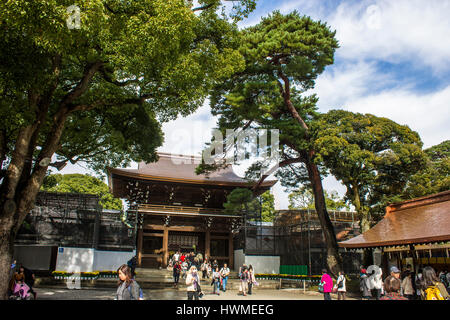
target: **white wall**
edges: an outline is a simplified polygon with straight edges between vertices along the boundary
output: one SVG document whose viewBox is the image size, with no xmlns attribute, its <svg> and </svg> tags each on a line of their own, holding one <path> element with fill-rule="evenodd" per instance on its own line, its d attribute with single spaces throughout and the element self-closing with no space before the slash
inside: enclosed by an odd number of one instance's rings
<svg viewBox="0 0 450 320">
<path fill-rule="evenodd" d="M 22 245 L 14 245 L 14 258 L 18 264 L 23 264 L 27 268 L 34 270 L 49 270 L 51 261 L 51 246 L 44 246 Z"/>
<path fill-rule="evenodd" d="M 246 265 L 252 265 L 253 269 L 254 269 L 255 273 L 278 274 L 279 273 L 280 265 L 280 257 L 278 256 L 258 256 L 246 255 L 245 257 Z"/>
<path fill-rule="evenodd" d="M 247 266 L 251 265 L 256 273 L 278 274 L 280 266 L 280 256 L 266 256 L 244 255 L 244 254 L 242 249 L 234 251 L 234 271 L 238 271 L 240 266 L 241 266 L 245 263 Z"/>
<path fill-rule="evenodd" d="M 135 251 L 130 252 L 112 251 L 100 251 L 90 248 L 80 248 L 60 247 L 58 250 L 57 262 L 56 267 L 56 271 L 81 272 L 106 271 L 116 271 L 122 264 L 126 264 L 135 254 Z"/>
<path fill-rule="evenodd" d="M 239 267 L 243 265 L 245 261 L 245 256 L 242 249 L 238 249 L 240 250 L 234 250 L 234 271 L 239 271 Z"/>
<path fill-rule="evenodd" d="M 63 247 L 59 247 L 58 250 L 56 269 L 56 271 L 81 272 L 92 272 L 94 265 L 94 249 L 90 248 L 79 248 Z"/>
<path fill-rule="evenodd" d="M 122 264 L 126 264 L 128 260 L 129 260 L 135 255 L 135 251 L 130 252 L 116 251 L 98 251 L 96 250 L 94 254 L 94 271 L 104 271 L 102 270 L 114 271 L 118 269 Z"/>
</svg>

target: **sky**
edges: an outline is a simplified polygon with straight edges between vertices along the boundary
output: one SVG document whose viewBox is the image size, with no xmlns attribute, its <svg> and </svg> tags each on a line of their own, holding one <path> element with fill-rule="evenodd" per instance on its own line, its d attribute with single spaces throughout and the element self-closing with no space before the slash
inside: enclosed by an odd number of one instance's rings
<svg viewBox="0 0 450 320">
<path fill-rule="evenodd" d="M 333 109 L 342 109 L 354 112 L 369 113 L 382 117 L 386 117 L 419 133 L 425 148 L 438 144 L 450 138 L 450 21 L 450 0 L 370 0 L 365 1 L 343 0 L 259 0 L 256 9 L 248 18 L 239 23 L 240 29 L 259 23 L 262 18 L 277 10 L 285 14 L 296 10 L 301 14 L 326 23 L 332 30 L 336 30 L 336 35 L 340 48 L 336 51 L 334 64 L 326 68 L 316 81 L 315 88 L 307 93 L 316 93 L 319 98 L 318 107 L 320 112 L 326 112 Z M 165 142 L 157 151 L 181 154 L 200 154 L 205 142 L 209 141 L 217 119 L 212 116 L 207 102 L 192 115 L 164 124 Z M 278 182 L 272 189 L 275 196 L 276 209 L 286 209 L 288 205 L 287 194 Z M 332 177 L 326 177 L 323 182 L 325 189 L 329 191 L 336 190 L 342 197 L 346 188 Z M 69 165 L 59 173 L 90 172 L 79 165 Z M 244 171 L 244 165 L 234 171 L 241 176 Z"/>
</svg>

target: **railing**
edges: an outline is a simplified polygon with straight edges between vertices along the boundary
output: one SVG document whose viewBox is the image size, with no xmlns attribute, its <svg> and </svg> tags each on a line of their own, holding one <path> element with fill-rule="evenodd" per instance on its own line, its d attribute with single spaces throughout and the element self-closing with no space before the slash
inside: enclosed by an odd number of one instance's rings
<svg viewBox="0 0 450 320">
<path fill-rule="evenodd" d="M 278 224 L 282 224 L 288 222 L 294 224 L 296 223 L 310 220 L 311 221 L 319 220 L 315 210 L 310 210 L 310 211 L 302 209 L 303 210 L 279 210 L 278 213 L 280 215 L 275 223 Z M 353 223 L 359 220 L 357 215 L 355 212 L 337 211 L 332 211 L 328 211 L 331 222 L 344 222 Z M 295 213 L 295 215 L 291 214 Z"/>
<path fill-rule="evenodd" d="M 206 214 L 215 214 L 224 215 L 224 209 L 210 208 L 197 207 L 181 206 L 162 205 L 150 204 L 142 204 L 138 206 L 138 211 L 164 212 L 177 213 L 183 213 Z"/>
</svg>

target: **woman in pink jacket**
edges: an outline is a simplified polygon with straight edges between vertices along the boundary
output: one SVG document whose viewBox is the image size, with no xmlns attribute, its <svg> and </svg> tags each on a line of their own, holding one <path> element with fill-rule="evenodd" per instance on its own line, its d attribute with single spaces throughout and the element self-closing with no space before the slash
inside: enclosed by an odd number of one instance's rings
<svg viewBox="0 0 450 320">
<path fill-rule="evenodd" d="M 326 269 L 322 269 L 322 276 L 320 282 L 323 283 L 323 286 L 324 300 L 332 300 L 330 292 L 331 293 L 333 286 L 333 281 L 330 275 L 327 274 L 327 270 Z"/>
</svg>

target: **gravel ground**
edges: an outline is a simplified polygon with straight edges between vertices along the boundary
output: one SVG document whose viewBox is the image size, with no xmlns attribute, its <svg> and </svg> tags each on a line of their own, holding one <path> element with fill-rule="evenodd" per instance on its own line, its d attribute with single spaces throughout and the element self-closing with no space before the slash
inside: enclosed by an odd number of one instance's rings
<svg viewBox="0 0 450 320">
<path fill-rule="evenodd" d="M 201 300 L 323 300 L 323 296 L 319 293 L 311 292 L 304 294 L 302 290 L 296 289 L 284 289 L 280 290 L 255 290 L 254 294 L 245 296 L 238 295 L 237 291 L 233 290 L 225 292 L 221 292 L 220 295 L 213 295 L 210 291 L 204 292 L 206 293 Z M 37 300 L 113 300 L 115 295 L 115 289 L 85 288 L 86 289 L 42 288 L 33 288 L 37 293 Z M 144 290 L 144 299 L 159 300 L 186 300 L 187 296 L 185 291 L 172 289 L 163 289 L 159 290 Z M 349 297 L 348 300 L 356 300 Z M 336 299 L 335 294 L 332 299 Z"/>
</svg>

